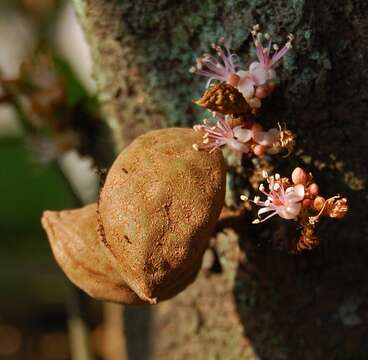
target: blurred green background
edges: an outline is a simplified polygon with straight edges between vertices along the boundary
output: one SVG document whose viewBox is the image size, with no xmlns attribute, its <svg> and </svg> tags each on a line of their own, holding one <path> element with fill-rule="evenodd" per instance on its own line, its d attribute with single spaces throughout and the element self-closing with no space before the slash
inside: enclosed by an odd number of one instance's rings
<svg viewBox="0 0 368 360">
<path fill-rule="evenodd" d="M 53 358 L 52 353 L 43 357 L 41 348 L 42 339 L 46 336 L 52 334 L 59 336 L 64 350 L 64 359 L 67 358 L 67 350 L 66 335 L 60 337 L 66 331 L 65 312 L 65 302 L 67 291 L 67 282 L 53 261 L 45 234 L 40 225 L 40 219 L 43 209 L 49 208 L 56 209 L 72 207 L 74 202 L 69 190 L 55 165 L 42 166 L 37 164 L 31 159 L 22 142 L 16 138 L 1 138 L 0 143 L 0 160 L 3 165 L 0 171 L 0 185 L 3 190 L 3 197 L 0 209 L 1 221 L 0 283 L 2 287 L 1 295 L 0 330 L 7 331 L 0 337 L 0 358 Z M 59 351 L 55 358 L 63 358 Z M 9 328 L 13 329 L 14 335 L 9 334 Z M 25 338 L 27 334 L 35 340 Z M 18 342 L 18 336 L 23 344 Z"/>
<path fill-rule="evenodd" d="M 82 316 L 78 309 L 93 313 L 89 317 L 89 325 L 98 332 L 99 316 L 99 305 L 84 298 L 69 282 L 54 261 L 47 239 L 40 222 L 42 212 L 46 209 L 61 209 L 77 207 L 81 202 L 93 201 L 99 183 L 89 153 L 94 133 L 98 127 L 94 96 L 94 83 L 90 74 L 91 63 L 86 43 L 70 4 L 66 1 L 54 0 L 1 0 L 0 5 L 0 174 L 0 187 L 2 195 L 0 209 L 0 295 L 0 360 L 27 359 L 71 359 L 70 318 Z M 25 72 L 21 70 L 24 63 L 32 64 Z M 97 349 L 93 349 L 97 358 L 101 357 Z M 80 124 L 88 123 L 87 129 Z M 39 61 L 44 56 L 48 61 Z"/>
</svg>

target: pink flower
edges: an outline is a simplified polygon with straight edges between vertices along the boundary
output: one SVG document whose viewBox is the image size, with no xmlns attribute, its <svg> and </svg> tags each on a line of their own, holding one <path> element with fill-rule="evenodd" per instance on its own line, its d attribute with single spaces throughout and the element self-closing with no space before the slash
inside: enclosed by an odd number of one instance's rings
<svg viewBox="0 0 368 360">
<path fill-rule="evenodd" d="M 206 120 L 205 120 L 203 125 L 198 125 L 194 126 L 194 131 L 204 131 L 203 143 L 199 145 L 194 143 L 193 147 L 197 150 L 209 150 L 210 153 L 223 146 L 226 145 L 235 152 L 240 153 L 246 153 L 251 149 L 247 143 L 252 139 L 253 133 L 251 130 L 238 126 L 231 128 L 226 121 L 224 116 L 216 113 L 215 117 L 217 118 L 217 124 L 214 126 L 209 125 Z"/>
<path fill-rule="evenodd" d="M 269 34 L 259 32 L 259 26 L 255 25 L 251 33 L 253 37 L 257 55 L 259 62 L 252 62 L 249 67 L 249 71 L 238 71 L 237 74 L 240 78 L 237 88 L 243 95 L 247 99 L 254 97 L 255 87 L 263 85 L 276 78 L 276 73 L 274 69 L 279 65 L 280 61 L 283 57 L 292 47 L 293 35 L 289 33 L 288 40 L 282 49 L 279 50 L 278 44 L 272 44 L 272 40 Z M 264 47 L 262 43 L 264 37 L 268 44 Z M 271 57 L 271 48 L 273 48 L 274 51 Z"/>
<path fill-rule="evenodd" d="M 256 82 L 252 75 L 249 71 L 240 70 L 237 74 L 240 78 L 237 88 L 242 95 L 243 95 L 245 99 L 250 99 L 254 97 Z"/>
<path fill-rule="evenodd" d="M 270 177 L 266 174 L 264 175 L 267 180 L 269 188 L 269 192 L 266 191 L 263 184 L 260 185 L 259 189 L 263 194 L 267 196 L 267 200 L 261 201 L 257 195 L 252 202 L 253 202 L 257 205 L 262 207 L 258 212 L 259 217 L 264 214 L 269 213 L 265 218 L 253 220 L 253 224 L 257 224 L 263 222 L 276 215 L 288 220 L 292 219 L 296 219 L 300 212 L 302 207 L 302 201 L 305 195 L 304 186 L 300 184 L 294 186 L 290 186 L 285 189 L 279 174 Z M 242 200 L 247 200 L 247 198 L 242 195 Z"/>
<path fill-rule="evenodd" d="M 259 30 L 259 26 L 255 25 L 251 33 L 253 37 L 257 55 L 259 62 L 254 62 L 250 64 L 249 70 L 257 86 L 265 84 L 266 82 L 275 78 L 276 74 L 274 70 L 279 64 L 284 55 L 292 48 L 292 42 L 294 38 L 292 34 L 289 33 L 288 40 L 281 50 L 276 43 L 272 45 L 272 39 L 268 33 L 262 34 Z M 268 44 L 264 48 L 262 42 L 263 38 L 267 39 Z M 271 47 L 273 48 L 274 52 L 271 57 Z"/>
<path fill-rule="evenodd" d="M 260 145 L 269 153 L 276 153 L 280 150 L 277 146 L 280 139 L 280 130 L 273 128 L 267 131 L 262 131 L 262 128 L 258 124 L 254 124 L 251 129 L 245 128 L 241 126 L 237 126 L 232 129 L 226 121 L 226 117 L 218 113 L 214 113 L 217 120 L 217 125 L 210 125 L 205 119 L 203 125 L 195 125 L 193 130 L 204 132 L 203 140 L 203 144 L 194 144 L 193 147 L 197 150 L 205 150 L 212 152 L 221 147 L 226 145 L 233 151 L 239 154 L 250 152 L 252 142 L 253 143 Z"/>
<path fill-rule="evenodd" d="M 213 80 L 217 80 L 227 82 L 238 89 L 247 100 L 253 99 L 255 94 L 256 87 L 266 84 L 276 77 L 275 69 L 284 55 L 288 52 L 292 45 L 293 36 L 290 33 L 289 39 L 283 48 L 280 51 L 276 43 L 272 45 L 270 34 L 263 34 L 259 32 L 259 26 L 255 25 L 251 31 L 256 49 L 257 56 L 259 61 L 251 63 L 248 71 L 242 70 L 238 70 L 234 62 L 236 55 L 230 52 L 229 47 L 225 44 L 223 49 L 221 46 L 213 44 L 212 47 L 217 52 L 218 58 L 209 54 L 205 54 L 197 60 L 196 66 L 191 68 L 190 71 L 209 78 L 207 84 L 207 88 Z M 264 89 L 261 93 L 260 98 L 267 96 L 270 90 Z M 253 100 L 254 107 L 260 107 L 262 103 Z M 268 42 L 265 48 L 262 43 L 264 37 Z M 271 46 L 274 51 L 271 56 Z M 223 37 L 220 42 L 224 43 Z"/>
<path fill-rule="evenodd" d="M 239 77 L 236 73 L 236 67 L 235 62 L 236 55 L 230 52 L 228 45 L 224 45 L 224 50 L 220 45 L 213 44 L 212 47 L 217 52 L 218 58 L 215 57 L 209 54 L 205 54 L 201 57 L 197 59 L 196 66 L 191 68 L 190 72 L 198 74 L 209 78 L 207 84 L 207 88 L 212 81 L 213 80 L 217 80 L 227 82 L 234 86 L 236 86 L 239 80 Z M 223 37 L 219 42 L 224 42 Z"/>
</svg>

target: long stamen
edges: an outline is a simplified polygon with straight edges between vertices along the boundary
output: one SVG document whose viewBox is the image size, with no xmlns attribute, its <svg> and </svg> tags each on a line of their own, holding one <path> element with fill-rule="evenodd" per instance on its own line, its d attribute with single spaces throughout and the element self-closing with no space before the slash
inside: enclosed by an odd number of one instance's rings
<svg viewBox="0 0 368 360">
<path fill-rule="evenodd" d="M 340 196 L 339 195 L 330 198 L 325 201 L 322 207 L 317 215 L 310 217 L 309 216 L 309 220 L 310 224 L 315 224 L 319 219 L 323 213 L 327 205 L 332 202 L 336 199 L 340 198 Z"/>
<path fill-rule="evenodd" d="M 277 63 L 281 60 L 281 59 L 292 47 L 292 42 L 294 38 L 295 37 L 291 34 L 289 34 L 288 39 L 289 39 L 282 49 L 278 51 L 276 51 L 272 57 L 270 64 L 270 66 L 274 67 L 278 65 Z"/>
<path fill-rule="evenodd" d="M 251 223 L 256 224 L 262 223 L 276 215 L 278 213 L 275 211 L 266 217 L 262 219 L 256 219 Z"/>
<path fill-rule="evenodd" d="M 196 66 L 191 68 L 190 72 L 203 76 L 210 78 L 207 83 L 208 87 L 212 80 L 227 81 L 230 75 L 236 73 L 236 66 L 233 59 L 236 55 L 232 54 L 228 46 L 225 44 L 223 49 L 220 45 L 213 44 L 212 47 L 217 53 L 217 57 L 209 54 L 205 54 L 200 58 L 197 59 Z M 224 43 L 224 39 L 220 39 L 220 43 Z"/>
</svg>

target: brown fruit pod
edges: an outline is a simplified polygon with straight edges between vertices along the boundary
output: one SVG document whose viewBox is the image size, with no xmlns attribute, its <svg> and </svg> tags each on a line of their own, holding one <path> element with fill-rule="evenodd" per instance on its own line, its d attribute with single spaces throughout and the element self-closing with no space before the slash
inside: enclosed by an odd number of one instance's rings
<svg viewBox="0 0 368 360">
<path fill-rule="evenodd" d="M 154 303 L 174 296 L 194 280 L 201 264 L 202 258 L 224 202 L 226 175 L 225 163 L 220 150 L 211 154 L 194 150 L 191 145 L 199 141 L 200 135 L 191 129 L 172 128 L 153 131 L 139 137 L 118 156 L 108 174 L 98 202 L 97 217 L 95 204 L 78 210 L 59 212 L 45 212 L 42 222 L 48 234 L 55 257 L 69 278 L 77 285 L 93 296 L 101 299 L 126 303 L 137 303 L 142 302 Z M 99 276 L 90 271 L 85 268 L 98 270 Z"/>
</svg>

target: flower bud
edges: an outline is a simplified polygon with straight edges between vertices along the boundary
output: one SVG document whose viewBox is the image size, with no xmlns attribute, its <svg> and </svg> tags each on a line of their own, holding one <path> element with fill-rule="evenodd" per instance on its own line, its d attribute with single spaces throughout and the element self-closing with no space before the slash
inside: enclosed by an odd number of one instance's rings
<svg viewBox="0 0 368 360">
<path fill-rule="evenodd" d="M 319 191 L 319 187 L 316 183 L 312 183 L 308 188 L 310 196 L 314 197 L 318 195 Z"/>
<path fill-rule="evenodd" d="M 265 147 L 261 145 L 258 144 L 254 146 L 253 151 L 256 156 L 263 156 L 265 153 Z"/>
<path fill-rule="evenodd" d="M 307 179 L 307 175 L 305 171 L 302 168 L 298 167 L 296 168 L 295 168 L 291 175 L 293 183 L 296 185 L 298 184 L 302 184 L 305 185 Z"/>
<path fill-rule="evenodd" d="M 259 124 L 257 123 L 253 123 L 255 124 L 251 127 L 251 131 L 254 133 L 263 131 L 263 127 Z"/>
<path fill-rule="evenodd" d="M 255 108 L 257 109 L 261 107 L 261 102 L 259 98 L 255 97 L 254 97 L 250 99 L 249 98 L 248 103 L 251 107 L 251 108 Z"/>
<path fill-rule="evenodd" d="M 257 98 L 262 99 L 266 98 L 268 95 L 268 89 L 267 85 L 261 85 L 256 88 L 255 95 Z"/>
<path fill-rule="evenodd" d="M 325 201 L 325 199 L 321 196 L 317 196 L 314 200 L 313 205 L 315 209 L 319 211 L 320 210 L 321 210 L 324 205 Z"/>
<path fill-rule="evenodd" d="M 302 206 L 306 208 L 311 206 L 312 204 L 312 203 L 311 199 L 309 199 L 305 198 L 304 200 L 303 198 L 302 205 Z"/>
</svg>

